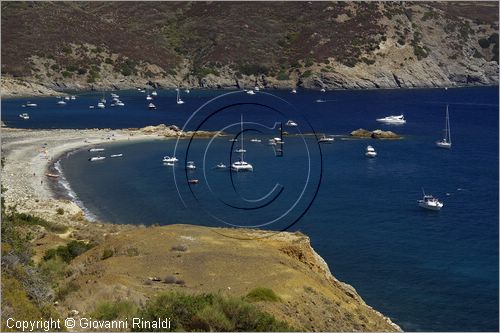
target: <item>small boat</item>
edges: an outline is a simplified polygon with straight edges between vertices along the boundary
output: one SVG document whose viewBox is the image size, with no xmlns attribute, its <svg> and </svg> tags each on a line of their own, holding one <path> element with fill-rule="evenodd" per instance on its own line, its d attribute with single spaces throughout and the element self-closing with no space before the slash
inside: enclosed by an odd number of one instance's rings
<svg viewBox="0 0 500 333">
<path fill-rule="evenodd" d="M 140 91 L 138 92 L 145 93 L 146 93 L 146 90 L 142 89 L 137 89 Z"/>
<path fill-rule="evenodd" d="M 324 92 L 325 92 L 327 91 L 323 88 L 319 91 Z"/>
<path fill-rule="evenodd" d="M 148 94 L 146 97 L 146 100 L 153 100 L 153 97 Z"/>
<path fill-rule="evenodd" d="M 405 118 L 404 120 L 404 115 L 393 115 L 382 118 L 380 118 L 376 119 L 376 121 L 388 124 L 405 124 L 406 122 Z"/>
<path fill-rule="evenodd" d="M 256 138 L 254 138 L 250 140 L 250 142 L 259 143 L 261 143 L 261 140 Z"/>
<path fill-rule="evenodd" d="M 288 120 L 285 125 L 289 127 L 297 127 L 298 125 L 297 123 L 292 120 Z"/>
<path fill-rule="evenodd" d="M 228 167 L 223 163 L 222 162 L 216 165 L 216 169 L 225 169 Z"/>
<path fill-rule="evenodd" d="M 37 104 L 36 103 L 32 103 L 28 101 L 26 104 L 27 107 L 37 107 Z"/>
<path fill-rule="evenodd" d="M 294 94 L 298 93 L 297 92 L 297 90 L 296 89 L 292 89 L 291 93 Z"/>
<path fill-rule="evenodd" d="M 88 152 L 98 152 L 106 150 L 103 148 L 92 148 L 88 150 L 90 151 Z"/>
<path fill-rule="evenodd" d="M 151 110 L 156 110 L 156 106 L 152 103 L 149 103 L 148 108 Z"/>
<path fill-rule="evenodd" d="M 253 171 L 253 166 L 249 163 L 244 161 L 244 155 L 245 151 L 243 145 L 244 140 L 243 139 L 243 132 L 244 134 L 243 127 L 243 117 L 241 114 L 241 120 L 240 124 L 241 128 L 241 147 L 239 148 L 240 152 L 240 159 L 237 161 L 231 164 L 231 170 L 236 171 L 234 172 L 247 171 Z"/>
<path fill-rule="evenodd" d="M 323 135 L 323 136 L 318 139 L 318 143 L 330 143 L 334 142 L 334 138 L 330 136 Z"/>
<path fill-rule="evenodd" d="M 184 102 L 180 97 L 180 89 L 177 88 L 176 91 L 177 89 L 177 102 L 175 103 L 179 104 L 177 105 L 184 104 Z"/>
<path fill-rule="evenodd" d="M 157 96 L 157 92 L 155 91 L 154 91 L 150 94 L 153 96 Z"/>
<path fill-rule="evenodd" d="M 69 96 L 65 96 L 64 99 L 68 101 L 70 100 L 70 97 Z"/>
<path fill-rule="evenodd" d="M 60 176 L 59 174 L 47 173 L 46 172 L 45 176 L 51 178 L 59 178 Z"/>
<path fill-rule="evenodd" d="M 30 118 L 30 117 L 27 113 L 23 113 L 19 115 L 19 117 L 25 120 L 31 119 Z"/>
<path fill-rule="evenodd" d="M 115 104 L 117 106 L 125 106 L 125 105 L 122 101 L 118 100 Z"/>
<path fill-rule="evenodd" d="M 97 156 L 89 158 L 89 161 L 98 161 L 103 160 L 107 157 L 101 156 Z"/>
<path fill-rule="evenodd" d="M 260 91 L 260 87 L 259 86 L 255 86 L 254 90 L 256 91 Z"/>
<path fill-rule="evenodd" d="M 423 198 L 422 200 L 418 200 L 418 205 L 423 208 L 426 209 L 431 210 L 438 211 L 445 205 L 441 202 L 436 198 L 435 198 L 431 195 L 426 195 L 423 189 L 422 188 L 423 194 Z"/>
<path fill-rule="evenodd" d="M 374 148 L 370 145 L 369 144 L 366 148 L 365 156 L 371 158 L 376 157 L 377 155 L 377 154 Z"/>
<path fill-rule="evenodd" d="M 100 101 L 97 105 L 98 108 L 100 108 L 104 109 L 105 108 L 105 104 L 101 102 Z"/>
<path fill-rule="evenodd" d="M 111 93 L 111 97 L 114 98 L 118 99 L 119 97 L 120 96 L 114 93 Z"/>
<path fill-rule="evenodd" d="M 190 90 L 189 89 L 185 89 L 185 93 L 190 93 Z"/>
<path fill-rule="evenodd" d="M 449 119 L 448 104 L 446 108 L 445 128 L 444 132 L 444 136 L 442 140 L 436 142 L 436 145 L 440 148 L 450 149 L 452 144 L 451 139 L 451 135 Z"/>
<path fill-rule="evenodd" d="M 88 107 L 90 108 L 88 109 L 94 109 L 96 107 L 92 105 Z"/>
<path fill-rule="evenodd" d="M 229 142 L 238 142 L 238 139 L 232 138 L 233 139 L 229 139 Z"/>
<path fill-rule="evenodd" d="M 192 179 L 188 180 L 188 183 L 191 184 L 198 184 L 199 182 L 199 180 L 197 179 Z"/>
<path fill-rule="evenodd" d="M 76 100 L 76 96 L 73 95 L 69 98 L 72 100 Z"/>
<path fill-rule="evenodd" d="M 196 167 L 193 161 L 189 161 L 188 163 L 187 161 L 186 169 L 191 170 L 197 169 L 196 168 Z"/>
<path fill-rule="evenodd" d="M 121 153 L 119 154 L 114 154 L 110 155 L 111 158 L 122 157 L 123 157 L 123 154 Z"/>
<path fill-rule="evenodd" d="M 246 93 L 250 95 L 255 95 L 255 92 L 252 90 L 248 90 Z"/>
<path fill-rule="evenodd" d="M 165 163 L 164 164 L 164 165 L 171 166 L 175 166 L 175 163 L 171 162 L 167 162 Z"/>
<path fill-rule="evenodd" d="M 280 145 L 284 144 L 284 141 L 281 140 L 283 139 L 276 137 L 273 139 L 276 144 L 282 144 Z"/>
<path fill-rule="evenodd" d="M 178 161 L 178 160 L 175 156 L 173 157 L 168 156 L 164 156 L 162 161 L 168 163 L 173 163 Z"/>
<path fill-rule="evenodd" d="M 268 145 L 275 146 L 276 146 L 276 141 L 273 139 L 269 139 L 268 141 Z"/>
<path fill-rule="evenodd" d="M 234 151 L 236 153 L 244 153 L 247 151 L 245 149 L 239 148 Z"/>
<path fill-rule="evenodd" d="M 63 100 L 61 100 L 56 103 L 59 105 L 66 105 L 66 102 Z"/>
</svg>

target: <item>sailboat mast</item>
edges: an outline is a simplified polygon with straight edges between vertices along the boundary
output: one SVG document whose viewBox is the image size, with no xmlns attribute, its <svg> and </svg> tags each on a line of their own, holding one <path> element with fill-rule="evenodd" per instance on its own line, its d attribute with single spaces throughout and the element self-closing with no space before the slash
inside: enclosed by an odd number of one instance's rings
<svg viewBox="0 0 500 333">
<path fill-rule="evenodd" d="M 243 151 L 244 153 L 243 146 L 243 117 L 241 113 L 241 120 L 240 124 L 241 134 L 241 147 L 240 145 L 241 153 L 241 161 L 243 161 Z"/>
<path fill-rule="evenodd" d="M 447 129 L 448 141 L 451 145 L 451 130 L 450 126 L 449 117 L 448 105 L 447 106 L 446 113 Z"/>
</svg>

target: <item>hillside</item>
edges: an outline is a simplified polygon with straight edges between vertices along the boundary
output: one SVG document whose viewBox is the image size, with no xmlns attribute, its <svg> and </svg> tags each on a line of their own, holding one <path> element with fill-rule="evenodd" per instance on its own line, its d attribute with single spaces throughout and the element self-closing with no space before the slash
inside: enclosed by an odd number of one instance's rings
<svg viewBox="0 0 500 333">
<path fill-rule="evenodd" d="M 308 88 L 356 88 L 421 87 L 498 84 L 498 2 L 429 2 L 425 3 L 357 2 L 126 2 L 2 2 L 2 74 L 7 78 L 37 83 L 51 89 L 127 88 L 146 85 L 166 87 L 178 86 L 224 88 L 259 85 L 277 88 L 297 86 Z M 7 95 L 15 86 L 2 91 Z"/>
</svg>

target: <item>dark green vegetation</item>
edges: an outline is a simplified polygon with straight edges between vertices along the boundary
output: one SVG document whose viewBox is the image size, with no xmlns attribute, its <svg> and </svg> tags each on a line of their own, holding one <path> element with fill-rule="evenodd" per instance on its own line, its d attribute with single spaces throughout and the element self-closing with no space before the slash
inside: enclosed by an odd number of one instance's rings
<svg viewBox="0 0 500 333">
<path fill-rule="evenodd" d="M 332 59 L 352 68 L 361 61 L 369 65 L 374 63 L 373 56 L 382 41 L 392 38 L 400 45 L 411 44 L 418 59 L 426 58 L 433 50 L 419 39 L 423 30 L 419 22 L 443 24 L 448 34 L 444 39 L 469 38 L 473 32 L 469 22 L 498 28 L 498 5 L 493 2 L 474 3 L 470 2 L 453 3 L 437 2 L 411 3 L 385 2 L 303 2 L 60 2 L 2 2 L 2 73 L 17 76 L 33 75 L 36 65 L 28 59 L 34 55 L 52 61 L 44 64 L 48 68 L 57 68 L 57 74 L 69 79 L 84 76 L 89 84 L 98 81 L 104 65 L 111 66 L 115 72 L 127 76 L 138 74 L 138 65 L 147 63 L 157 65 L 162 69 L 155 74 L 144 68 L 141 73 L 147 76 L 176 74 L 187 59 L 190 74 L 198 78 L 210 74 L 219 75 L 221 66 L 230 66 L 237 77 L 241 75 L 259 74 L 275 76 L 279 80 L 287 80 L 293 71 L 299 70 L 303 73 L 314 64 L 327 64 Z M 395 21 L 396 36 L 389 36 L 387 22 Z M 490 58 L 491 54 L 479 51 L 480 56 Z M 411 6 L 418 6 L 421 14 L 417 15 Z M 461 43 L 456 43 L 457 53 Z"/>
<path fill-rule="evenodd" d="M 44 254 L 43 260 L 48 261 L 54 259 L 58 257 L 64 261 L 64 262 L 69 263 L 73 259 L 93 247 L 93 244 L 88 244 L 82 241 L 73 240 L 64 246 L 60 246 L 55 249 L 50 249 Z"/>
<path fill-rule="evenodd" d="M 206 294 L 194 295 L 178 292 L 166 292 L 150 300 L 142 308 L 128 301 L 104 302 L 98 304 L 92 316 L 93 318 L 109 320 L 134 317 L 139 317 L 152 321 L 158 318 L 170 318 L 173 331 L 294 331 L 295 329 L 284 322 L 276 320 L 273 316 L 261 311 L 252 304 L 241 298 L 231 298 L 216 294 Z"/>
<path fill-rule="evenodd" d="M 40 226 L 58 230 L 55 226 L 49 222 L 26 214 L 20 214 L 14 211 L 6 212 L 2 196 L 1 213 L 1 224 L 2 278 L 1 282 L 2 298 L 2 310 L 1 314 L 2 322 L 2 331 L 8 331 L 6 324 L 6 319 L 13 316 L 18 320 L 39 320 L 39 318 L 51 318 L 55 319 L 59 317 L 52 304 L 54 293 L 49 281 L 49 276 L 45 274 L 41 268 L 36 266 L 32 260 L 33 252 L 29 243 L 33 236 L 29 227 Z M 2 186 L 2 193 L 6 192 Z"/>
<path fill-rule="evenodd" d="M 251 302 L 268 301 L 275 302 L 280 301 L 280 298 L 276 295 L 272 289 L 266 288 L 256 288 L 252 290 L 245 296 L 245 300 L 247 300 Z"/>
</svg>

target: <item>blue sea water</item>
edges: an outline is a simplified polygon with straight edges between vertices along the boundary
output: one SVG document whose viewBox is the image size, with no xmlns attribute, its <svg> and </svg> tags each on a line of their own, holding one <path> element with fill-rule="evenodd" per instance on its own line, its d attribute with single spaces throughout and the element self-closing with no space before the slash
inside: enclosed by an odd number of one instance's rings
<svg viewBox="0 0 500 333">
<path fill-rule="evenodd" d="M 39 104 L 38 108 L 22 108 L 23 100 L 2 100 L 2 120 L 12 127 L 45 128 L 114 128 L 139 127 L 161 123 L 185 125 L 187 129 L 219 130 L 238 135 L 241 114 L 245 123 L 245 159 L 253 164 L 255 172 L 238 174 L 212 168 L 220 161 L 228 164 L 238 158 L 228 138 L 157 141 L 107 144 L 105 154 L 123 153 L 124 157 L 92 163 L 86 161 L 92 155 L 86 150 L 75 151 L 60 161 L 65 176 L 81 203 L 100 219 L 118 223 L 170 224 L 187 223 L 215 226 L 253 226 L 269 223 L 262 228 L 299 230 L 310 236 L 313 247 L 327 262 L 336 277 L 354 286 L 367 303 L 391 318 L 405 330 L 428 331 L 498 331 L 498 276 L 499 174 L 498 87 L 482 88 L 352 91 L 317 92 L 300 90 L 295 96 L 286 91 L 271 91 L 253 96 L 235 92 L 211 102 L 190 119 L 196 109 L 224 91 L 196 91 L 183 95 L 184 105 L 175 105 L 175 91 L 160 91 L 156 100 L 158 111 L 147 111 L 144 95 L 134 91 L 119 93 L 126 106 L 101 110 L 88 109 L 89 104 L 95 104 L 100 94 L 86 93 L 62 107 L 57 107 L 55 98 L 30 99 Z M 405 136 L 403 140 L 354 140 L 338 137 L 333 144 L 318 146 L 312 136 L 304 135 L 312 132 L 342 135 L 360 127 L 371 129 L 389 129 Z M 283 127 L 295 136 L 284 136 L 283 156 L 278 156 L 266 140 L 281 134 L 273 126 L 275 121 L 285 122 L 288 118 L 299 122 L 299 128 Z M 445 202 L 441 212 L 424 211 L 416 205 L 423 188 Z M 451 150 L 437 149 L 433 143 L 442 137 L 446 104 L 449 105 L 453 146 Z M 375 122 L 376 118 L 403 112 L 408 122 L 401 126 L 388 126 Z M 175 152 L 180 161 L 173 169 L 160 163 L 163 155 L 171 155 Z M 379 155 L 374 159 L 364 158 L 366 144 L 373 144 Z M 189 173 L 182 167 L 189 160 L 196 162 L 197 170 Z M 30 112 L 31 119 L 25 122 L 17 116 L 22 112 Z M 189 186 L 186 179 L 199 178 L 200 184 Z M 249 142 L 253 137 L 262 139 L 261 143 Z"/>
</svg>

